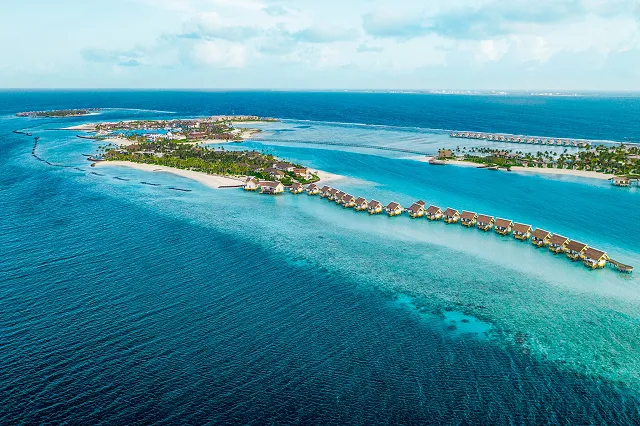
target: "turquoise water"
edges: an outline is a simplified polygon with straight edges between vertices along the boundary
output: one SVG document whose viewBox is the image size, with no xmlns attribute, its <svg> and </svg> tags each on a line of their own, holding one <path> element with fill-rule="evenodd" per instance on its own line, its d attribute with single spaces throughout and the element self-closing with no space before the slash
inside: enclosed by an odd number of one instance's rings
<svg viewBox="0 0 640 426">
<path fill-rule="evenodd" d="M 92 154 L 98 143 L 75 138 L 74 132 L 48 130 L 87 121 L 166 116 L 168 111 L 187 116 L 230 113 L 223 107 L 206 106 L 230 102 L 230 94 L 140 94 L 152 111 L 108 110 L 99 116 L 69 121 L 16 119 L 9 113 L 74 98 L 76 106 L 136 106 L 133 96 L 109 92 L 94 94 L 6 94 L 3 119 L 0 245 L 1 307 L 0 395 L 7 402 L 0 412 L 2 423 L 70 420 L 74 422 L 158 423 L 423 423 L 427 422 L 544 423 L 632 423 L 639 419 L 640 278 L 611 270 L 593 271 L 525 243 L 476 230 L 402 217 L 370 216 L 343 209 L 317 197 L 299 196 L 266 197 L 237 190 L 213 190 L 179 177 L 107 166 L 91 170 L 82 154 Z M 433 167 L 401 152 L 317 144 L 308 141 L 368 145 L 432 151 L 451 142 L 439 127 L 556 135 L 554 126 L 547 130 L 505 121 L 504 128 L 484 129 L 477 123 L 490 122 L 491 114 L 459 123 L 420 121 L 406 123 L 359 112 L 358 125 L 342 124 L 328 111 L 326 119 L 293 108 L 301 95 L 296 93 L 279 107 L 261 109 L 269 96 L 282 100 L 283 94 L 237 94 L 235 112 L 287 117 L 283 123 L 265 125 L 259 140 L 239 146 L 264 150 L 347 178 L 330 183 L 355 195 L 408 204 L 420 198 L 431 203 L 506 217 L 561 233 L 607 251 L 617 260 L 635 265 L 640 257 L 640 223 L 632 217 L 639 190 L 614 188 L 607 181 L 502 173 L 459 167 Z M 620 134 L 584 129 L 581 115 L 561 136 L 620 140 Z M 30 156 L 33 139 L 10 131 L 24 127 L 40 138 L 38 156 L 67 168 L 47 166 Z M 553 103 L 549 111 L 569 123 L 574 104 Z M 616 101 L 587 99 L 582 112 L 615 107 Z M 324 104 L 310 93 L 306 102 Z M 189 188 L 192 192 L 170 191 L 169 187 Z M 344 94 L 345 104 L 361 102 Z M 512 115 L 513 103 L 501 106 Z M 487 111 L 497 108 L 487 99 Z"/>
</svg>

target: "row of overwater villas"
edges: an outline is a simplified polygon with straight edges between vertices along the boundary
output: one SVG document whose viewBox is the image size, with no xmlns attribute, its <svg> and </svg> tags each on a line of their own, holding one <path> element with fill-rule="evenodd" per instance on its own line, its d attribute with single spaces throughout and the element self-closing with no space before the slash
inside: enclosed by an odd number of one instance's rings
<svg viewBox="0 0 640 426">
<path fill-rule="evenodd" d="M 369 201 L 364 198 L 354 196 L 329 186 L 320 187 L 314 183 L 305 187 L 298 183 L 294 183 L 290 188 L 290 192 L 294 194 L 300 194 L 304 192 L 311 196 L 318 195 L 346 208 L 352 208 L 358 211 L 367 211 L 370 215 L 385 213 L 391 217 L 400 215 L 407 212 L 411 218 L 418 218 L 425 217 L 432 221 L 442 220 L 448 224 L 459 223 L 467 227 L 475 227 L 486 232 L 493 230 L 497 233 L 504 236 L 511 234 L 520 241 L 526 241 L 530 239 L 532 244 L 537 247 L 547 247 L 553 254 L 565 253 L 567 257 L 573 261 L 582 261 L 585 266 L 591 269 L 603 268 L 610 259 L 606 253 L 579 242 L 557 234 L 553 234 L 543 229 L 533 229 L 532 226 L 469 211 L 460 212 L 451 208 L 444 210 L 434 205 L 427 207 L 425 201 L 418 201 L 412 204 L 408 209 L 404 209 L 398 202 L 392 202 L 385 206 L 380 202 L 376 200 Z M 280 182 L 258 181 L 258 186 L 262 193 L 273 194 L 284 193 L 284 188 Z M 630 272 L 633 268 L 613 261 L 621 271 Z M 256 190 L 248 179 L 244 189 L 251 190 Z"/>
<path fill-rule="evenodd" d="M 543 138 L 523 136 L 513 136 L 509 135 L 485 133 L 471 132 L 452 132 L 449 137 L 468 139 L 478 139 L 503 142 L 550 145 L 566 146 L 581 147 L 586 147 L 587 143 L 583 141 L 578 141 L 570 139 L 561 139 Z"/>
</svg>

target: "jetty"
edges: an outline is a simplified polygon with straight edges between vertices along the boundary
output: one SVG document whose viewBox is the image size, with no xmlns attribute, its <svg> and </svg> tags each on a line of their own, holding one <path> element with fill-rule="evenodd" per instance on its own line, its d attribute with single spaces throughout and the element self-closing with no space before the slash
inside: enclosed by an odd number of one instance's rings
<svg viewBox="0 0 640 426">
<path fill-rule="evenodd" d="M 452 138 L 466 139 L 483 140 L 498 142 L 544 145 L 549 145 L 584 148 L 588 147 L 589 145 L 586 141 L 573 139 L 559 139 L 518 135 L 495 133 L 473 132 L 451 132 L 449 136 Z"/>
<path fill-rule="evenodd" d="M 607 253 L 561 235 L 538 228 L 534 230 L 532 225 L 515 222 L 509 219 L 500 218 L 465 210 L 461 213 L 457 210 L 450 207 L 444 211 L 436 205 L 429 205 L 428 209 L 424 200 L 415 201 L 409 208 L 404 209 L 400 203 L 394 201 L 385 206 L 378 200 L 367 201 L 365 197 L 358 197 L 328 186 L 319 187 L 315 184 L 310 184 L 305 188 L 300 183 L 291 185 L 290 192 L 296 194 L 306 192 L 310 195 L 319 195 L 332 201 L 346 209 L 351 208 L 356 212 L 366 211 L 371 215 L 375 215 L 385 212 L 390 218 L 399 216 L 406 212 L 412 220 L 424 217 L 431 221 L 436 221 L 442 219 L 448 224 L 460 223 L 467 228 L 476 228 L 485 232 L 493 229 L 498 234 L 505 236 L 512 233 L 515 240 L 524 241 L 530 240 L 535 247 L 548 247 L 551 252 L 555 254 L 563 253 L 573 261 L 580 261 L 588 268 L 592 270 L 604 268 L 607 264 L 624 273 L 629 273 L 633 272 L 633 267 L 611 259 Z M 267 182 L 259 181 L 256 187 L 262 193 L 277 194 L 283 191 L 281 182 Z M 245 189 L 254 191 L 255 179 L 250 177 L 245 183 Z"/>
</svg>

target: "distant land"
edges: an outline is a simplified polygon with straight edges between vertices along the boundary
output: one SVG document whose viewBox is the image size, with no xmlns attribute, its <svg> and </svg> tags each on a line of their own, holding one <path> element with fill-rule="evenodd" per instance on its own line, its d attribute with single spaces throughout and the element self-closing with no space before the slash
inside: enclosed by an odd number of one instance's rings
<svg viewBox="0 0 640 426">
<path fill-rule="evenodd" d="M 42 118 L 51 118 L 72 117 L 76 117 L 90 115 L 100 112 L 100 109 L 96 108 L 91 108 L 87 109 L 78 109 L 60 110 L 40 111 L 36 111 L 20 112 L 15 115 L 19 117 Z"/>
</svg>

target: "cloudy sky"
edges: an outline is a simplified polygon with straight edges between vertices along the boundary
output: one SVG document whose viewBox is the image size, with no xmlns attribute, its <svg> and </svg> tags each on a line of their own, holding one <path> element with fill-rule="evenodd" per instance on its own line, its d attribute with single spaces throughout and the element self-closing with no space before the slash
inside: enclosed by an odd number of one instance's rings
<svg viewBox="0 0 640 426">
<path fill-rule="evenodd" d="M 91 88 L 222 88 L 343 89 L 640 90 L 640 0 L 233 0 L 9 0 L 0 2 L 0 87 Z"/>
</svg>

